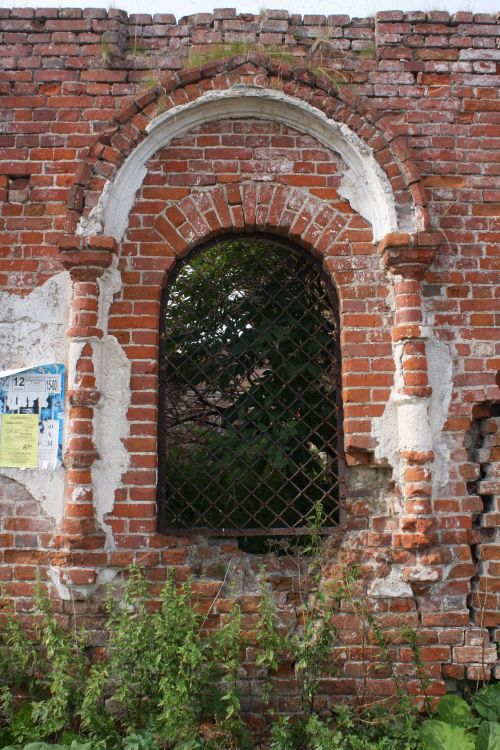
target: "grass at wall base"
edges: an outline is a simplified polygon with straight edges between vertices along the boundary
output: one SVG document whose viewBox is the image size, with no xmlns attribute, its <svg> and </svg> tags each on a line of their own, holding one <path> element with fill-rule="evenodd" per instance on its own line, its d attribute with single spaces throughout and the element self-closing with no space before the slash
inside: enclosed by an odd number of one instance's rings
<svg viewBox="0 0 500 750">
<path fill-rule="evenodd" d="M 245 644 L 240 611 L 236 604 L 220 629 L 215 632 L 204 630 L 204 617 L 193 609 L 190 586 L 177 587 L 171 575 L 162 592 L 159 610 L 150 612 L 146 580 L 137 568 L 130 569 L 119 607 L 110 594 L 107 604 L 107 643 L 99 659 L 92 655 L 87 632 L 77 629 L 62 630 L 43 585 L 37 585 L 35 626 L 29 634 L 4 599 L 0 646 L 0 748 L 35 750 L 65 749 L 78 750 L 245 750 L 253 745 L 243 719 L 237 685 L 242 672 L 241 657 Z M 283 635 L 271 598 L 264 587 L 255 648 L 257 666 L 266 677 L 262 693 L 262 713 L 271 716 L 270 734 L 258 747 L 271 750 L 500 750 L 500 684 L 484 687 L 467 701 L 452 694 L 441 698 L 436 714 L 422 721 L 399 680 L 391 660 L 391 647 L 375 618 L 368 612 L 361 598 L 356 596 L 356 575 L 346 570 L 334 589 L 323 591 L 318 576 L 316 591 L 303 605 L 301 633 Z M 327 715 L 320 714 L 316 705 L 321 678 L 336 674 L 330 657 L 338 637 L 331 625 L 332 613 L 348 598 L 372 642 L 379 644 L 382 660 L 395 676 L 395 695 L 367 708 L 332 703 Z M 273 678 L 284 658 L 292 662 L 301 709 L 296 715 L 273 715 Z M 425 678 L 416 641 L 413 637 L 414 669 L 420 676 L 425 694 Z M 405 638 L 412 645 L 412 635 L 407 633 Z"/>
</svg>

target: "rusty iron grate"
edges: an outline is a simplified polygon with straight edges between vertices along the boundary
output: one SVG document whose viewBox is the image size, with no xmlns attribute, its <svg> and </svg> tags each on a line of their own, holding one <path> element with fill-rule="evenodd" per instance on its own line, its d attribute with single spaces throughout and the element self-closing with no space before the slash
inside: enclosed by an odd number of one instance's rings
<svg viewBox="0 0 500 750">
<path fill-rule="evenodd" d="M 340 370 L 338 352 L 338 316 L 335 292 L 322 275 L 318 264 L 308 255 L 264 238 L 222 240 L 183 263 L 164 295 L 161 328 L 159 444 L 159 527 L 162 532 L 202 531 L 220 535 L 296 535 L 309 532 L 308 521 L 313 509 L 321 503 L 325 533 L 339 525 L 339 487 L 342 477 L 340 391 Z"/>
</svg>

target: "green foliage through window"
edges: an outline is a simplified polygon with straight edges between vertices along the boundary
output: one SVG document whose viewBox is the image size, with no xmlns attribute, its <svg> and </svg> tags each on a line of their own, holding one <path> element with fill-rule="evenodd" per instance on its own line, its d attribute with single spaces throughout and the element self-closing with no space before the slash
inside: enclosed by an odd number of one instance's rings
<svg viewBox="0 0 500 750">
<path fill-rule="evenodd" d="M 162 528 L 229 530 L 250 534 L 270 530 L 280 533 L 303 530 L 313 505 L 321 500 L 327 527 L 337 526 L 339 489 L 337 320 L 334 293 L 309 255 L 266 239 L 233 239 L 219 242 L 186 262 L 169 287 L 162 314 L 160 381 L 160 499 Z"/>
</svg>

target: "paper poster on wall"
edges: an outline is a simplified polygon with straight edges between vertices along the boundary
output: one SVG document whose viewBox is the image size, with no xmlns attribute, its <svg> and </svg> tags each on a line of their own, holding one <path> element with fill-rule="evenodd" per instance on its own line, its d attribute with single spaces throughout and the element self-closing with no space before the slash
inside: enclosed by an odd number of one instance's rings
<svg viewBox="0 0 500 750">
<path fill-rule="evenodd" d="M 0 371 L 0 467 L 29 468 L 37 468 L 41 470 L 53 470 L 62 463 L 62 449 L 64 398 L 64 364 L 45 364 L 28 369 Z"/>
</svg>

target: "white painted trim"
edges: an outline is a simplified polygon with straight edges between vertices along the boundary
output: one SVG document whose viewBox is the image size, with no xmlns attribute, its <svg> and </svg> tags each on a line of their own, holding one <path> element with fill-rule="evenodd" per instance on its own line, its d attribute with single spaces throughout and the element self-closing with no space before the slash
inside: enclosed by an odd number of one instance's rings
<svg viewBox="0 0 500 750">
<path fill-rule="evenodd" d="M 81 219 L 77 234 L 94 234 L 99 230 L 121 242 L 128 224 L 128 217 L 138 190 L 144 180 L 148 160 L 161 148 L 166 146 L 175 138 L 205 123 L 228 119 L 253 118 L 278 122 L 311 135 L 325 146 L 339 153 L 347 166 L 342 179 L 340 194 L 350 202 L 353 208 L 368 220 L 373 228 L 374 240 L 379 240 L 389 232 L 399 230 L 394 196 L 388 178 L 376 160 L 371 149 L 346 125 L 330 119 L 319 110 L 306 103 L 281 92 L 243 84 L 238 84 L 225 91 L 208 92 L 193 102 L 176 107 L 156 117 L 147 127 L 147 135 L 123 163 L 113 182 L 106 187 L 98 204 L 88 219 Z"/>
</svg>

